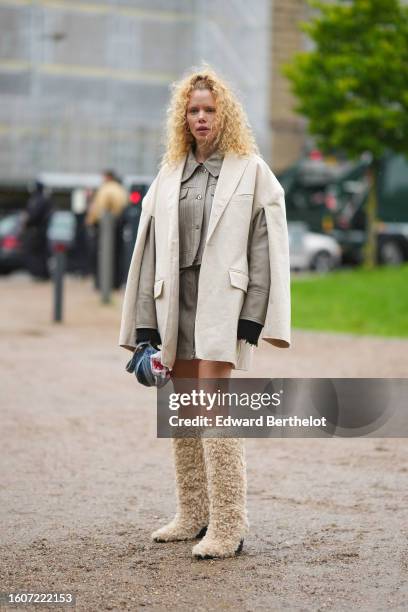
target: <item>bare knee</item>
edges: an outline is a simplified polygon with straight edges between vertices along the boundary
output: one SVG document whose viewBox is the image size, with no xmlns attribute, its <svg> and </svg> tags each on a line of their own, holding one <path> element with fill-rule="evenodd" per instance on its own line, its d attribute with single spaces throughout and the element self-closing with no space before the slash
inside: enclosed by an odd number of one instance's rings
<svg viewBox="0 0 408 612">
<path fill-rule="evenodd" d="M 200 379 L 217 378 L 230 378 L 233 365 L 229 362 L 216 361 L 204 360 L 200 360 L 199 365 L 199 375 L 198 373 Z"/>
</svg>

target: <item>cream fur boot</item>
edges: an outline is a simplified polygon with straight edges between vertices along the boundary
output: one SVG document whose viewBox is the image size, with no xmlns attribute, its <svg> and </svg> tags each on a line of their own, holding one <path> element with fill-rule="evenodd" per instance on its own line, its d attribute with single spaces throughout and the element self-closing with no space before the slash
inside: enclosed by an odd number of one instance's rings
<svg viewBox="0 0 408 612">
<path fill-rule="evenodd" d="M 157 542 L 165 542 L 194 539 L 198 537 L 202 537 L 205 533 L 209 518 L 209 505 L 202 439 L 198 437 L 172 438 L 172 441 L 176 477 L 177 499 L 177 510 L 175 518 L 168 524 L 152 533 L 152 538 Z"/>
<path fill-rule="evenodd" d="M 243 539 L 248 529 L 248 522 L 246 508 L 246 468 L 244 446 L 244 440 L 232 438 L 204 438 L 203 442 L 210 502 L 210 522 L 205 536 L 192 550 L 193 556 L 199 559 L 222 558 L 234 556 L 242 550 Z"/>
</svg>

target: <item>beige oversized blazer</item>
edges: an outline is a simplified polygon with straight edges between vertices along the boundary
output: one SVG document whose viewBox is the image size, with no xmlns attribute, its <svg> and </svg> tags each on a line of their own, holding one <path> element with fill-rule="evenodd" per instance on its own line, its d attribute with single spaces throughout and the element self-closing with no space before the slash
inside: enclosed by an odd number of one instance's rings
<svg viewBox="0 0 408 612">
<path fill-rule="evenodd" d="M 236 369 L 249 370 L 254 347 L 242 340 L 237 341 L 237 326 L 249 280 L 247 255 L 248 235 L 251 222 L 260 207 L 265 209 L 269 243 L 269 260 L 264 263 L 270 266 L 271 278 L 268 309 L 261 338 L 274 346 L 285 348 L 290 347 L 290 271 L 287 224 L 285 211 L 284 190 L 264 160 L 255 153 L 244 157 L 228 152 L 224 159 L 214 196 L 200 272 L 195 331 L 196 357 L 200 359 L 232 362 Z M 143 201 L 139 229 L 128 276 L 124 300 L 119 345 L 131 350 L 135 348 L 135 309 L 141 263 L 148 227 L 153 216 L 155 221 L 156 265 L 154 292 L 159 332 L 162 340 L 162 362 L 171 369 L 176 357 L 178 329 L 179 273 L 178 207 L 180 184 L 185 158 L 184 158 L 175 166 L 164 165 L 153 182 Z"/>
</svg>

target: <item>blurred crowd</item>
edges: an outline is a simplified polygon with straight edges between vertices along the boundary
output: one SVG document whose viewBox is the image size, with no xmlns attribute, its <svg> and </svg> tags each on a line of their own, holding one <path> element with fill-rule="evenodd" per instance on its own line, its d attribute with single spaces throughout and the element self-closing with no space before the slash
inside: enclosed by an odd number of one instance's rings
<svg viewBox="0 0 408 612">
<path fill-rule="evenodd" d="M 125 281 L 132 247 L 136 237 L 140 205 L 136 210 L 119 178 L 113 170 L 105 170 L 103 174 L 102 183 L 97 190 L 81 190 L 78 196 L 82 202 L 72 206 L 72 211 L 58 211 L 54 205 L 51 193 L 41 181 L 36 181 L 29 189 L 29 197 L 24 211 L 10 215 L 2 220 L 0 230 L 1 245 L 0 252 L 0 272 L 9 272 L 19 269 L 26 269 L 35 280 L 48 280 L 52 272 L 52 256 L 55 248 L 61 248 L 67 252 L 67 271 L 83 276 L 93 275 L 95 288 L 99 289 L 99 259 L 101 236 L 101 221 L 105 213 L 111 213 L 113 238 L 113 288 L 120 288 Z M 72 226 L 72 235 L 67 238 L 67 231 L 63 226 L 67 221 L 67 214 Z M 54 236 L 64 236 L 60 240 Z M 132 244 L 128 246 L 129 238 Z M 52 224 L 52 237 L 50 230 Z"/>
</svg>

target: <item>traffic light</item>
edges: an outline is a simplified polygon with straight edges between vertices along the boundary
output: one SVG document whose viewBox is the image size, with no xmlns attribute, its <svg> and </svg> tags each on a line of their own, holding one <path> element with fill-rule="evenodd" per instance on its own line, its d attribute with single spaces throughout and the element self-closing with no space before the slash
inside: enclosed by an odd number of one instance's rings
<svg viewBox="0 0 408 612">
<path fill-rule="evenodd" d="M 137 184 L 133 184 L 130 189 L 129 196 L 129 203 L 132 205 L 139 205 L 141 202 L 147 191 L 147 189 L 146 185 Z"/>
</svg>

